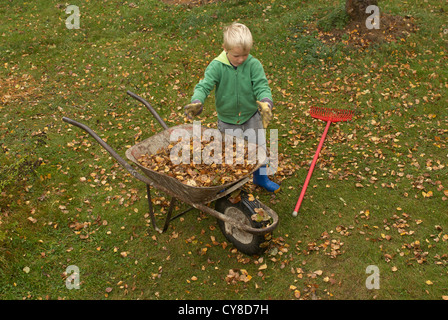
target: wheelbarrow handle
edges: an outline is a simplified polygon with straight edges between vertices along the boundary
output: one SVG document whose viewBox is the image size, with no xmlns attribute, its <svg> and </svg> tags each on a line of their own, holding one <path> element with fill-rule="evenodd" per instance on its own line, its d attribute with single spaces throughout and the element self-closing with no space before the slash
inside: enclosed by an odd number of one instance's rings
<svg viewBox="0 0 448 320">
<path fill-rule="evenodd" d="M 144 104 L 147 108 L 161 125 L 165 130 L 169 128 L 168 127 L 164 121 L 155 110 L 146 100 L 134 93 L 128 90 L 127 93 L 127 94 Z"/>
<path fill-rule="evenodd" d="M 132 175 L 139 180 L 140 180 L 149 185 L 153 185 L 153 182 L 146 177 L 137 172 L 132 166 L 128 163 L 117 153 L 103 140 L 91 129 L 87 126 L 79 122 L 69 118 L 63 116 L 62 120 L 67 123 L 71 124 L 78 127 L 82 129 L 92 136 L 103 148 L 107 151 Z"/>
</svg>

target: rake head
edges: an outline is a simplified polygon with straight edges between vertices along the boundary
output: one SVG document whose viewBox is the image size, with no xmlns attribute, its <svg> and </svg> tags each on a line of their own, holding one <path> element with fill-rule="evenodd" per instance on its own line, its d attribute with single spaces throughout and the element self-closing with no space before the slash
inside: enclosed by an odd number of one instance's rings
<svg viewBox="0 0 448 320">
<path fill-rule="evenodd" d="M 343 109 L 329 108 L 312 106 L 311 108 L 310 106 L 310 115 L 315 118 L 326 121 L 337 122 L 344 121 L 348 121 L 352 119 L 354 112 L 354 110 Z"/>
</svg>

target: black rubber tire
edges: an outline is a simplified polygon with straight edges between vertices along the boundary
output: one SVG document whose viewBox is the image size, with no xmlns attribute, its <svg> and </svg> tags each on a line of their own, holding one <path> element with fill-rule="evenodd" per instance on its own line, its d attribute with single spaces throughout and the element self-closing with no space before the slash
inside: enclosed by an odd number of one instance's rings
<svg viewBox="0 0 448 320">
<path fill-rule="evenodd" d="M 225 223 L 222 219 L 217 219 L 219 227 L 225 238 L 233 244 L 237 250 L 247 255 L 260 255 L 265 251 L 268 245 L 271 235 L 271 233 L 259 235 L 246 232 Z M 241 200 L 235 204 L 229 201 L 227 196 L 215 201 L 215 209 L 221 213 L 228 215 L 244 224 L 249 225 L 255 228 L 264 228 L 269 222 L 258 222 L 250 218 L 255 213 L 254 208 L 259 208 L 260 206 L 257 200 L 249 201 L 247 195 L 244 191 L 241 191 Z"/>
</svg>

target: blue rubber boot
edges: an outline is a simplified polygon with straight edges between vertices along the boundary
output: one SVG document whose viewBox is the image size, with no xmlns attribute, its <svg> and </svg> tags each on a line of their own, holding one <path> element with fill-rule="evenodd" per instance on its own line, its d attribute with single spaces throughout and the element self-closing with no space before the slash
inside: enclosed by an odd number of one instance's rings
<svg viewBox="0 0 448 320">
<path fill-rule="evenodd" d="M 257 170 L 253 173 L 253 182 L 254 184 L 262 187 L 268 191 L 268 192 L 272 192 L 276 193 L 280 190 L 280 186 L 276 183 L 270 180 L 266 174 L 263 174 L 259 171 L 263 169 L 263 172 L 266 172 L 266 166 L 262 166 Z"/>
</svg>

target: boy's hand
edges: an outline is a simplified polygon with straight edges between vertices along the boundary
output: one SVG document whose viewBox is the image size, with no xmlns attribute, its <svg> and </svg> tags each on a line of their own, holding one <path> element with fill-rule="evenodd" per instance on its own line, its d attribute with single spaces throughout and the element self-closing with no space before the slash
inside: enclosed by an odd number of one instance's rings
<svg viewBox="0 0 448 320">
<path fill-rule="evenodd" d="M 257 101 L 258 107 L 260 111 L 260 113 L 262 117 L 263 127 L 266 128 L 267 128 L 268 125 L 272 118 L 272 112 L 269 103 L 265 102 Z"/>
<path fill-rule="evenodd" d="M 184 111 L 186 116 L 190 119 L 192 119 L 192 117 L 199 115 L 202 111 L 203 110 L 203 106 L 201 102 L 194 102 L 196 103 L 191 103 L 185 106 L 184 107 Z"/>
</svg>

